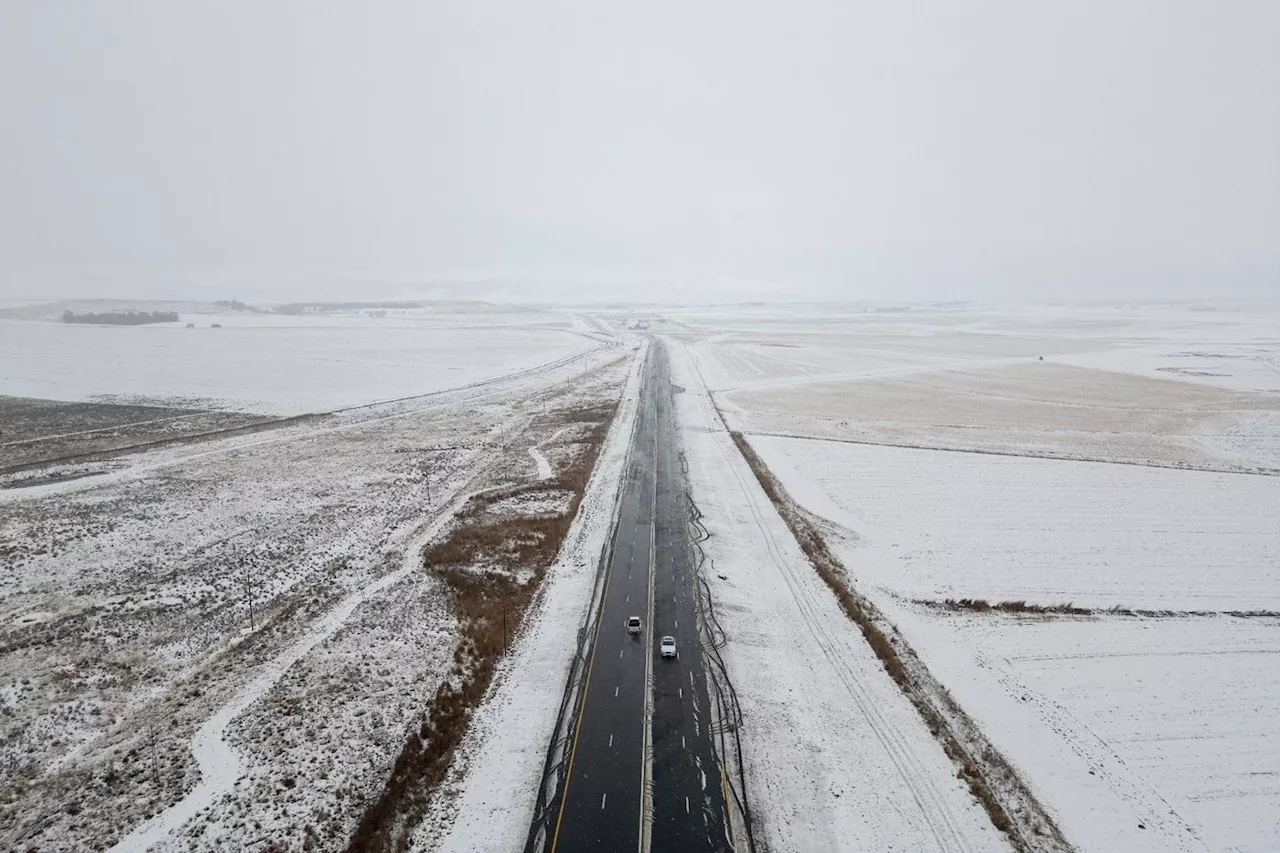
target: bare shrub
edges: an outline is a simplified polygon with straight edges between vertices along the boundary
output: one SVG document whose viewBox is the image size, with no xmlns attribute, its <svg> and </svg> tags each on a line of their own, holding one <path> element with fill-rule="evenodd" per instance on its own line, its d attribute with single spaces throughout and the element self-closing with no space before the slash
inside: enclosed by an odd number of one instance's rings
<svg viewBox="0 0 1280 853">
<path fill-rule="evenodd" d="M 1031 603 L 1024 600 L 1001 601 L 993 602 L 980 599 L 966 598 L 954 599 L 948 598 L 941 603 L 944 608 L 954 610 L 966 610 L 974 612 L 997 612 L 1021 614 L 1090 615 L 1098 611 L 1077 607 L 1070 603 L 1044 605 Z"/>
<path fill-rule="evenodd" d="M 1263 610 L 1242 611 L 1238 610 L 1180 610 L 1135 608 L 1119 605 L 1103 608 L 1088 608 L 1078 607 L 1071 603 L 1055 604 L 1035 604 L 1020 600 L 991 602 L 986 600 L 969 598 L 948 598 L 941 601 L 931 600 L 915 600 L 914 604 L 952 611 L 965 611 L 979 613 L 1007 613 L 1020 615 L 1105 617 L 1112 616 L 1159 619 L 1228 617 L 1247 619 L 1280 619 L 1280 612 Z"/>
</svg>

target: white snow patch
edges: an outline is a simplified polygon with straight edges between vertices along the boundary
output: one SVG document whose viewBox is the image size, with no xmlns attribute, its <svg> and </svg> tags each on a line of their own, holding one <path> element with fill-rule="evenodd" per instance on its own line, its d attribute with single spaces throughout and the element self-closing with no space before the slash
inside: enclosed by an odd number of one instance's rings
<svg viewBox="0 0 1280 853">
<path fill-rule="evenodd" d="M 933 673 L 1019 771 L 1081 853 L 1279 849 L 1280 739 L 1273 710 L 1280 706 L 1280 619 L 1198 615 L 1157 619 L 1117 616 L 1054 618 L 942 613 L 907 603 L 910 599 L 973 598 L 1106 608 L 1115 605 L 1152 610 L 1280 610 L 1280 478 L 893 448 L 754 436 L 751 443 L 799 504 L 853 534 L 829 537 L 857 584 L 898 626 Z"/>
<path fill-rule="evenodd" d="M 355 317 L 319 318 L 237 315 L 233 317 L 199 317 L 197 329 L 185 329 L 182 323 L 157 326 L 113 327 L 0 320 L 0 360 L 8 365 L 0 382 L 0 394 L 77 401 L 103 399 L 183 401 L 271 414 L 291 414 L 328 410 L 435 391 L 497 376 L 598 345 L 581 336 L 544 325 L 550 321 L 568 324 L 563 316 L 521 317 L 526 325 L 477 318 L 468 326 L 446 318 L 386 321 Z M 223 322 L 224 329 L 208 329 L 209 322 Z"/>
<path fill-rule="evenodd" d="M 543 454 L 540 448 L 536 446 L 532 446 L 527 450 L 537 466 L 537 475 L 539 480 L 544 480 L 549 479 L 552 475 L 552 468 L 549 462 Z"/>
<path fill-rule="evenodd" d="M 1104 608 L 1118 605 L 1149 609 L 1210 610 L 1280 609 L 1280 477 L 909 449 L 765 436 L 748 436 L 760 455 L 800 505 L 855 532 L 860 542 L 845 566 L 857 577 L 908 598 L 976 598 Z"/>
<path fill-rule="evenodd" d="M 546 490 L 530 493 L 522 493 L 496 501 L 485 507 L 485 515 L 492 516 L 517 515 L 521 516 L 552 515 L 566 512 L 573 498 L 573 492 L 565 488 L 555 490 Z"/>
<path fill-rule="evenodd" d="M 1162 619 L 1120 618 L 1047 620 L 975 615 L 940 616 L 885 600 L 886 609 L 933 671 L 1047 804 L 1067 837 L 1081 853 L 1153 853 L 1223 851 L 1267 853 L 1280 849 L 1280 737 L 1275 712 L 1280 703 L 1280 620 L 1221 617 Z"/>
</svg>

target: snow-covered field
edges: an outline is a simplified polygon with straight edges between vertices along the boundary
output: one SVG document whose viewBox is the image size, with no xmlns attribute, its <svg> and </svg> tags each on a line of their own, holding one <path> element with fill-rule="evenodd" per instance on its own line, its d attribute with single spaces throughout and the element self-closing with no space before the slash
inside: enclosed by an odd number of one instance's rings
<svg viewBox="0 0 1280 853">
<path fill-rule="evenodd" d="M 1245 619 L 1228 616 L 1172 618 L 1086 617 L 1041 618 L 975 614 L 944 616 L 903 606 L 893 615 L 923 658 L 1048 805 L 1066 835 L 1081 853 L 1162 853 L 1166 851 L 1266 853 L 1280 849 L 1280 740 L 1276 723 L 1280 697 L 1280 618 Z"/>
<path fill-rule="evenodd" d="M 689 390 L 677 398 L 683 443 L 689 461 L 691 488 L 711 536 L 704 544 L 709 560 L 706 574 L 728 642 L 722 651 L 745 718 L 742 736 L 748 790 L 758 839 L 773 851 L 901 850 L 994 851 L 1009 847 L 957 776 L 953 765 L 813 569 L 712 412 L 687 350 L 672 346 L 673 380 Z"/>
<path fill-rule="evenodd" d="M 0 849 L 76 850 L 113 844 L 174 850 L 343 849 L 362 808 L 380 790 L 407 730 L 450 670 L 459 625 L 439 580 L 416 569 L 418 549 L 475 489 L 544 479 L 575 455 L 571 428 L 545 412 L 612 399 L 637 366 L 610 333 L 640 321 L 669 340 L 692 493 L 709 528 L 707 578 L 728 643 L 722 651 L 744 712 L 743 753 L 758 839 L 770 850 L 1009 850 L 933 735 L 811 566 L 720 423 L 742 430 L 795 499 L 822 520 L 855 585 L 892 619 L 926 664 L 1025 779 L 1079 852 L 1280 850 L 1280 667 L 1280 509 L 1280 304 L 1235 305 L 871 306 L 724 306 L 645 313 L 459 309 L 293 316 L 196 310 L 178 323 L 118 329 L 0 318 L 0 396 L 181 404 L 272 414 L 325 411 L 404 398 L 251 433 L 0 476 Z M 411 844 L 417 851 L 516 850 L 522 844 L 565 674 L 591 590 L 634 406 L 624 400 L 580 515 Z M 959 610 L 944 601 L 964 598 L 1089 608 L 1088 615 Z M 485 512 L 530 515 L 559 511 L 571 495 L 551 490 L 492 503 Z M 117 414 L 84 406 L 89 430 Z"/>
<path fill-rule="evenodd" d="M 512 378 L 425 398 L 200 444 L 168 446 L 90 466 L 96 476 L 0 490 L 0 539 L 6 544 L 0 580 L 0 762 L 6 781 L 0 804 L 0 848 L 79 850 L 112 843 L 153 816 L 158 832 L 133 838 L 127 844 L 176 836 L 178 848 L 240 850 L 277 844 L 342 849 L 361 810 L 382 784 L 404 738 L 453 662 L 456 621 L 437 580 L 418 570 L 415 555 L 433 524 L 443 523 L 471 489 L 538 479 L 573 454 L 574 431 L 554 419 L 558 409 L 614 400 L 629 365 L 626 351 L 555 331 L 571 348 L 521 346 L 488 361 L 468 355 L 490 332 L 456 330 L 449 357 L 456 365 L 481 364 L 482 371 L 448 379 L 454 387 L 505 370 Z M 339 326 L 324 345 L 315 345 L 341 356 L 348 334 Z M 286 388 L 309 409 L 325 408 L 325 400 Z M 101 333 L 160 334 L 166 329 L 111 329 Z M 581 358 L 537 365 L 590 346 Z M 369 393 L 385 399 L 393 379 Z"/>
<path fill-rule="evenodd" d="M 803 305 L 768 322 L 754 316 L 701 314 L 685 318 L 697 330 L 680 333 L 694 345 L 698 365 L 732 426 L 749 431 L 904 445 L 1231 470 L 1280 469 L 1280 302 L 1206 310 L 1201 306 L 1044 306 L 1036 309 L 930 308 L 896 312 L 824 312 L 806 325 Z"/>
<path fill-rule="evenodd" d="M 412 316 L 297 316 L 233 313 L 221 315 L 184 315 L 179 323 L 128 327 L 115 327 L 0 319 L 0 395 L 76 401 L 94 400 L 183 404 L 276 414 L 324 411 L 456 387 L 553 360 L 599 344 L 575 330 L 572 320 L 562 313 L 519 312 L 508 315 L 419 314 Z"/>
<path fill-rule="evenodd" d="M 1271 369 L 1280 346 L 1280 313 L 1161 308 L 1058 310 L 951 318 L 945 331 L 939 317 L 876 344 L 864 378 L 828 373 L 831 360 L 809 359 L 819 369 L 764 377 L 742 367 L 745 359 L 759 368 L 762 330 L 723 332 L 712 323 L 687 337 L 698 362 L 721 383 L 716 400 L 798 502 L 831 525 L 829 537 L 859 588 L 890 615 L 924 661 L 1034 789 L 1079 851 L 1269 851 L 1280 849 L 1280 615 L 1280 554 L 1280 478 L 1274 475 L 1280 379 Z M 944 598 L 1087 607 L 1093 615 L 1014 614 L 946 609 Z M 802 329 L 765 337 L 774 344 L 804 340 Z M 860 332 L 838 336 L 837 350 L 867 342 Z M 973 363 L 974 350 L 999 351 L 1002 362 Z M 920 355 L 920 365 L 886 364 L 909 350 Z M 1104 611 L 1117 606 L 1150 613 L 1130 616 Z M 938 351 L 951 348 L 950 364 L 935 362 Z"/>
<path fill-rule="evenodd" d="M 860 580 L 910 599 L 976 598 L 991 601 L 1025 600 L 1042 605 L 1070 603 L 1089 608 L 1125 607 L 1150 610 L 1280 610 L 1280 477 L 888 447 L 755 435 L 751 442 L 791 493 L 804 507 L 855 532 L 860 542 L 846 565 Z"/>
<path fill-rule="evenodd" d="M 1280 396 L 1245 394 L 1204 386 L 1037 361 L 993 367 L 924 372 L 892 379 L 813 383 L 761 392 L 736 392 L 726 396 L 725 410 L 745 430 L 910 446 L 934 447 L 1041 456 L 1135 462 L 1180 467 L 1257 469 L 1273 467 L 1276 448 L 1268 443 L 1249 444 L 1241 437 L 1261 427 L 1280 425 Z"/>
<path fill-rule="evenodd" d="M 1280 725 L 1280 478 L 867 446 L 756 435 L 751 442 L 797 501 L 847 534 L 834 540 L 857 585 L 891 615 L 924 660 L 1044 799 L 1080 851 L 1275 850 L 1280 843 Z M 1106 609 L 1116 606 L 1162 613 L 1158 616 L 1075 616 L 954 613 L 913 602 L 937 603 L 950 597 Z M 1230 615 L 1261 610 L 1277 615 Z"/>
</svg>

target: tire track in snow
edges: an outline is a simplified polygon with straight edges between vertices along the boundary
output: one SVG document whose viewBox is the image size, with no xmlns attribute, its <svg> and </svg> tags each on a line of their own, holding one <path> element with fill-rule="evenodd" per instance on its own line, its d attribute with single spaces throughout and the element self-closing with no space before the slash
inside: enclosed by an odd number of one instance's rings
<svg viewBox="0 0 1280 853">
<path fill-rule="evenodd" d="M 129 428 L 204 417 L 214 414 L 222 414 L 227 410 L 211 409 L 210 410 L 181 415 L 126 422 L 109 426 L 74 431 L 56 434 L 45 435 L 0 443 L 0 448 L 12 447 L 72 437 L 124 430 Z"/>
<path fill-rule="evenodd" d="M 262 666 L 258 674 L 199 728 L 191 741 L 191 750 L 199 765 L 200 782 L 179 801 L 140 825 L 109 849 L 108 853 L 142 853 L 169 839 L 202 810 L 214 804 L 219 797 L 232 789 L 241 775 L 240 753 L 226 740 L 226 731 L 233 721 L 268 692 L 290 668 L 318 645 L 333 636 L 346 622 L 358 606 L 371 597 L 395 585 L 420 566 L 421 552 L 426 543 L 436 536 L 474 492 L 465 492 L 455 496 L 429 525 L 407 543 L 400 568 L 350 595 L 313 625 L 303 637 L 278 656 Z"/>
<path fill-rule="evenodd" d="M 719 419 L 711 409 L 709 395 L 696 362 L 691 360 L 703 386 L 697 394 L 715 439 L 714 443 L 747 499 L 746 504 L 762 534 L 770 557 L 800 610 L 804 625 L 863 717 L 916 803 L 926 827 L 941 850 L 971 853 L 972 849 L 945 795 L 903 737 L 883 715 L 846 661 L 864 650 L 854 649 L 845 637 L 839 637 L 828 629 L 818 610 L 819 606 L 808 578 L 799 578 L 782 552 L 774 533 L 766 523 L 756 501 L 750 499 L 751 491 L 733 457 L 742 462 L 740 454 L 726 446 L 724 431 L 715 425 Z M 820 594 L 829 595 L 824 588 Z"/>
<path fill-rule="evenodd" d="M 1018 674 L 1015 664 L 1007 657 L 987 651 L 992 644 L 983 638 L 989 631 L 988 627 L 976 624 L 960 629 L 971 637 L 968 641 L 975 650 L 975 661 L 979 667 L 992 673 L 1000 686 L 1009 696 L 1018 697 L 1030 708 L 1043 725 L 1058 736 L 1108 787 L 1116 797 L 1128 804 L 1139 824 L 1160 837 L 1161 850 L 1188 853 L 1207 853 L 1208 848 L 1197 830 L 1148 780 L 1132 770 L 1112 745 L 1067 708 L 1030 684 Z M 1020 657 L 1019 660 L 1065 660 L 1072 656 Z"/>
</svg>

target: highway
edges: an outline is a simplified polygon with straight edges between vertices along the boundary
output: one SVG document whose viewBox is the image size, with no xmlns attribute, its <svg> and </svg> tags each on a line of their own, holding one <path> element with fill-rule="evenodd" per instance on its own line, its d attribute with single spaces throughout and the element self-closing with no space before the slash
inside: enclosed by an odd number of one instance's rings
<svg viewBox="0 0 1280 853">
<path fill-rule="evenodd" d="M 551 804 L 552 823 L 548 849 L 556 853 L 645 850 L 678 851 L 719 853 L 730 850 L 721 768 L 711 733 L 711 711 L 697 630 L 697 597 L 669 365 L 662 344 L 654 338 L 645 365 L 634 440 L 604 585 L 600 626 L 590 650 L 585 685 L 578 703 L 566 781 Z M 677 638 L 678 658 L 661 659 L 657 645 L 664 634 Z M 652 673 L 652 729 L 645 725 L 646 683 Z M 625 623 L 634 614 L 644 619 L 644 630 L 639 636 L 629 635 Z M 651 815 L 645 813 L 645 785 L 652 790 Z M 651 762 L 646 759 L 646 742 L 650 743 Z"/>
</svg>

